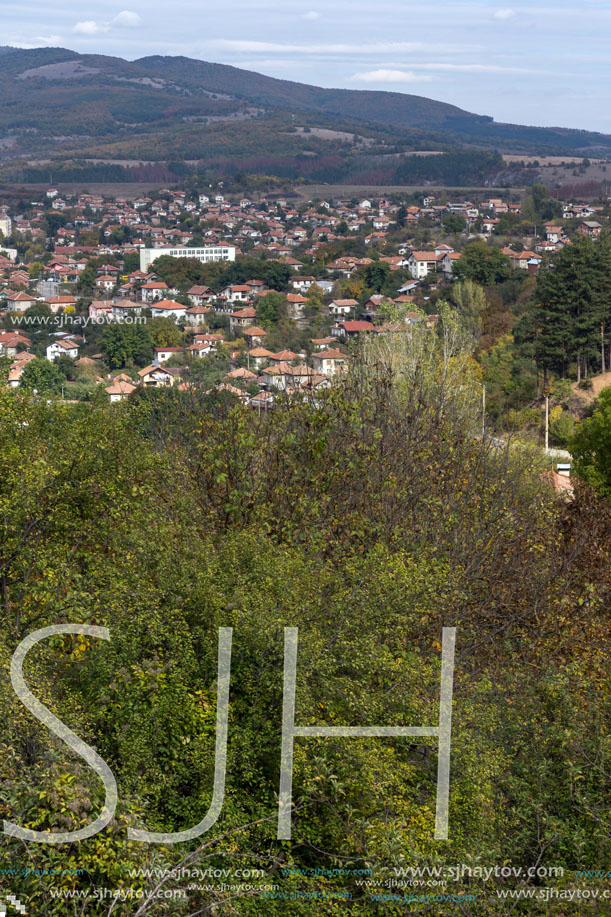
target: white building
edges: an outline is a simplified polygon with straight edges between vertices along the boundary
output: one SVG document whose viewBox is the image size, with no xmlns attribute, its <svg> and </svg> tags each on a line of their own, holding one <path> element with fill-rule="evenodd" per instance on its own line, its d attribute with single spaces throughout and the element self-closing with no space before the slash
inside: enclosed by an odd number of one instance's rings
<svg viewBox="0 0 611 917">
<path fill-rule="evenodd" d="M 4 214 L 0 214 L 0 232 L 5 238 L 9 238 L 12 233 L 12 220 L 8 215 Z"/>
<path fill-rule="evenodd" d="M 338 299 L 331 302 L 328 307 L 329 314 L 337 316 L 349 316 L 358 306 L 358 302 L 354 299 Z"/>
<path fill-rule="evenodd" d="M 312 362 L 313 368 L 316 372 L 326 376 L 329 376 L 345 370 L 347 363 L 345 355 L 341 352 L 335 349 L 326 349 L 312 355 Z"/>
<path fill-rule="evenodd" d="M 146 273 L 155 260 L 164 255 L 176 258 L 192 258 L 203 262 L 228 261 L 235 261 L 236 253 L 235 246 L 220 244 L 210 244 L 200 247 L 186 247 L 182 246 L 170 248 L 141 248 L 140 253 L 140 270 Z"/>
<path fill-rule="evenodd" d="M 434 251 L 413 251 L 408 261 L 407 265 L 410 272 L 414 278 L 419 279 L 426 277 L 429 273 L 437 270 L 442 257 Z"/>
<path fill-rule="evenodd" d="M 75 359 L 78 357 L 79 347 L 77 343 L 69 339 L 60 339 L 52 343 L 47 347 L 46 354 L 47 360 L 53 362 L 62 356 L 66 356 L 71 359 Z"/>
<path fill-rule="evenodd" d="M 161 300 L 150 305 L 151 316 L 154 318 L 162 317 L 167 318 L 172 318 L 176 321 L 184 320 L 186 312 L 185 306 L 172 300 Z"/>
</svg>

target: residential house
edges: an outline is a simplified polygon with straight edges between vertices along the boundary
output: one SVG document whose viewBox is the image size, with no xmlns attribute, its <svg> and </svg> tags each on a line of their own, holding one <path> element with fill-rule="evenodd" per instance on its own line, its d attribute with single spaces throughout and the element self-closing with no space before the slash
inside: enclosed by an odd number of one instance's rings
<svg viewBox="0 0 611 917">
<path fill-rule="evenodd" d="M 265 330 L 257 326 L 249 326 L 242 331 L 243 335 L 249 348 L 257 347 L 261 345 L 267 333 Z"/>
<path fill-rule="evenodd" d="M 12 313 L 17 312 L 24 312 L 38 301 L 37 297 L 24 292 L 12 292 L 8 291 L 6 298 L 6 307 L 7 311 Z"/>
<path fill-rule="evenodd" d="M 185 352 L 188 356 L 193 357 L 202 358 L 207 356 L 213 352 L 216 348 L 215 342 L 205 339 L 197 341 L 185 348 Z"/>
<path fill-rule="evenodd" d="M 362 333 L 367 333 L 375 331 L 375 327 L 371 322 L 362 320 L 358 321 L 352 320 L 350 321 L 342 321 L 335 324 L 331 329 L 331 333 L 334 337 L 346 339 L 356 337 Z"/>
<path fill-rule="evenodd" d="M 243 367 L 240 367 L 230 371 L 225 378 L 239 381 L 245 384 L 257 383 L 257 375 L 248 369 Z"/>
<path fill-rule="evenodd" d="M 78 359 L 79 348 L 79 344 L 75 341 L 69 338 L 61 338 L 52 342 L 46 349 L 46 359 L 53 362 L 63 356 L 66 356 L 73 360 Z"/>
<path fill-rule="evenodd" d="M 162 347 L 156 347 L 154 351 L 156 361 L 160 364 L 167 361 L 172 357 L 178 354 L 182 354 L 184 350 L 181 346 L 164 346 Z"/>
<path fill-rule="evenodd" d="M 104 389 L 109 396 L 111 403 L 122 401 L 129 397 L 132 392 L 136 390 L 136 386 L 132 383 L 124 380 L 116 380 L 110 385 Z"/>
<path fill-rule="evenodd" d="M 409 257 L 407 267 L 414 278 L 421 279 L 427 276 L 438 269 L 442 256 L 438 255 L 435 251 L 413 251 Z"/>
<path fill-rule="evenodd" d="M 261 368 L 264 364 L 268 362 L 269 358 L 273 356 L 271 352 L 262 347 L 258 346 L 248 351 L 248 358 L 249 366 L 251 365 L 257 370 Z"/>
<path fill-rule="evenodd" d="M 312 357 L 312 364 L 313 368 L 316 372 L 326 376 L 334 375 L 345 370 L 347 365 L 346 356 L 338 350 L 327 349 L 313 354 Z"/>
<path fill-rule="evenodd" d="M 441 269 L 446 278 L 448 279 L 452 277 L 453 273 L 454 264 L 458 262 L 461 257 L 461 253 L 453 251 L 444 253 L 441 259 Z"/>
<path fill-rule="evenodd" d="M 167 317 L 172 318 L 176 321 L 184 320 L 186 313 L 186 307 L 183 305 L 172 300 L 161 300 L 150 304 L 150 308 L 152 317 Z"/>
<path fill-rule="evenodd" d="M 260 411 L 264 410 L 271 410 L 275 402 L 275 396 L 270 392 L 262 391 L 250 398 L 248 405 Z"/>
<path fill-rule="evenodd" d="M 585 235 L 596 239 L 600 234 L 602 230 L 602 225 L 596 221 L 582 221 L 578 226 L 578 231 L 581 235 Z"/>
<path fill-rule="evenodd" d="M 156 280 L 144 283 L 141 289 L 141 297 L 143 302 L 152 303 L 163 298 L 169 292 L 167 284 L 163 281 Z"/>
<path fill-rule="evenodd" d="M 106 300 L 95 301 L 95 300 L 90 303 L 88 310 L 88 314 L 91 319 L 95 321 L 102 321 L 106 319 L 110 320 L 113 315 L 113 303 Z"/>
<path fill-rule="evenodd" d="M 141 314 L 144 308 L 146 308 L 145 304 L 125 299 L 123 299 L 112 302 L 112 318 L 116 321 L 122 321 L 129 317 Z"/>
<path fill-rule="evenodd" d="M 158 363 L 153 363 L 137 372 L 140 380 L 140 384 L 146 387 L 170 387 L 174 385 L 177 377 L 177 373 L 165 368 L 160 367 Z"/>
<path fill-rule="evenodd" d="M 320 339 L 312 339 L 312 343 L 314 346 L 316 351 L 321 351 L 326 349 L 330 346 L 335 344 L 336 339 L 333 337 L 325 337 Z"/>
<path fill-rule="evenodd" d="M 30 338 L 18 332 L 10 331 L 0 331 L 0 353 L 2 356 L 13 357 L 17 356 L 19 347 L 23 348 L 23 352 L 29 350 L 31 343 Z"/>
<path fill-rule="evenodd" d="M 252 299 L 253 295 L 251 287 L 245 284 L 240 285 L 230 285 L 222 290 L 221 295 L 224 299 L 231 303 L 242 302 L 248 302 Z"/>
<path fill-rule="evenodd" d="M 215 293 L 209 287 L 200 285 L 193 286 L 187 291 L 187 295 L 193 306 L 201 306 L 206 302 L 208 302 L 215 297 Z"/>
<path fill-rule="evenodd" d="M 500 221 L 498 218 L 488 217 L 484 217 L 482 221 L 482 231 L 487 234 L 491 234 Z"/>
<path fill-rule="evenodd" d="M 298 366 L 293 366 L 286 362 L 277 362 L 262 371 L 263 384 L 268 388 L 272 388 L 281 391 L 294 390 L 298 388 L 313 374 L 313 370 L 305 364 L 301 364 Z"/>
<path fill-rule="evenodd" d="M 45 302 L 54 314 L 69 307 L 75 308 L 77 301 L 75 297 L 70 295 L 61 295 L 47 298 Z"/>
<path fill-rule="evenodd" d="M 292 320 L 296 321 L 303 318 L 308 300 L 299 293 L 291 294 L 293 293 L 287 295 L 287 309 L 288 315 Z"/>
<path fill-rule="evenodd" d="M 316 282 L 314 276 L 296 275 L 290 279 L 290 285 L 299 292 L 303 293 L 307 292 L 312 285 Z"/>
<path fill-rule="evenodd" d="M 556 243 L 563 237 L 564 231 L 562 227 L 551 223 L 545 223 L 546 242 Z"/>
<path fill-rule="evenodd" d="M 97 277 L 95 283 L 96 289 L 101 290 L 105 292 L 109 292 L 113 290 L 116 284 L 116 278 L 112 276 L 106 275 L 102 275 Z"/>
<path fill-rule="evenodd" d="M 277 353 L 270 354 L 269 359 L 270 364 L 277 366 L 283 363 L 293 361 L 299 358 L 299 355 L 287 349 L 284 350 Z"/>
<path fill-rule="evenodd" d="M 188 324 L 195 325 L 199 325 L 205 322 L 207 316 L 213 311 L 210 306 L 196 305 L 187 309 L 185 315 L 185 320 Z"/>
<path fill-rule="evenodd" d="M 358 306 L 357 300 L 353 299 L 338 299 L 331 302 L 328 307 L 329 314 L 336 316 L 346 316 L 354 313 Z"/>
<path fill-rule="evenodd" d="M 251 306 L 242 309 L 230 314 L 230 329 L 232 333 L 245 328 L 253 324 L 256 317 L 256 310 Z"/>
</svg>

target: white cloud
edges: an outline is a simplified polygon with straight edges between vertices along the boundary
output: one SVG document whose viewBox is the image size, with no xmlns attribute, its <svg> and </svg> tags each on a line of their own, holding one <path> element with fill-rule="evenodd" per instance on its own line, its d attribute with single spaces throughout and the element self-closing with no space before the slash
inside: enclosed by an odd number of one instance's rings
<svg viewBox="0 0 611 917">
<path fill-rule="evenodd" d="M 498 65 L 480 64 L 473 63 L 465 64 L 443 63 L 442 62 L 418 63 L 411 62 L 409 66 L 415 70 L 420 70 L 444 72 L 487 73 L 502 73 L 529 74 L 540 73 L 541 71 L 526 68 L 508 67 Z"/>
<path fill-rule="evenodd" d="M 41 43 L 46 46 L 59 46 L 63 41 L 62 35 L 52 34 L 53 35 L 41 36 L 36 36 L 34 40 Z"/>
<path fill-rule="evenodd" d="M 494 13 L 494 18 L 498 20 L 505 21 L 510 19 L 515 16 L 515 10 L 508 8 L 498 10 L 498 11 Z"/>
<path fill-rule="evenodd" d="M 86 21 L 77 22 L 72 31 L 76 34 L 92 36 L 108 31 L 108 25 L 103 23 L 99 23 L 93 20 Z"/>
<path fill-rule="evenodd" d="M 425 45 L 418 42 L 375 42 L 363 44 L 309 44 L 305 45 L 266 42 L 250 40 L 219 39 L 204 43 L 204 45 L 239 52 L 272 52 L 306 54 L 356 54 L 363 55 L 411 53 L 418 51 L 439 51 L 448 50 L 464 52 L 464 46 Z"/>
<path fill-rule="evenodd" d="M 352 80 L 369 83 L 412 83 L 429 82 L 433 79 L 430 75 L 422 74 L 417 74 L 411 71 L 380 69 L 377 70 L 359 73 L 352 75 Z"/>
<path fill-rule="evenodd" d="M 113 19 L 112 24 L 118 26 L 133 28 L 139 26 L 142 21 L 140 15 L 135 12 L 127 10 L 122 11 Z"/>
<path fill-rule="evenodd" d="M 109 32 L 113 27 L 124 28 L 133 28 L 138 27 L 141 23 L 141 17 L 135 12 L 128 10 L 123 10 L 117 14 L 113 20 L 109 21 L 103 21 L 89 20 L 77 22 L 72 31 L 76 34 L 88 36 L 93 36 Z"/>
<path fill-rule="evenodd" d="M 305 13 L 302 18 L 309 21 L 314 21 L 319 19 L 321 15 L 318 11 L 312 10 Z"/>
</svg>

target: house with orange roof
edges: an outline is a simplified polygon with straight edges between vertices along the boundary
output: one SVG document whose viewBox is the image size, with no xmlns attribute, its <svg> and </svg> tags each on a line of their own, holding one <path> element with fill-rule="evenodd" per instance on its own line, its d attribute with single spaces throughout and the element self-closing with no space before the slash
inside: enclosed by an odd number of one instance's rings
<svg viewBox="0 0 611 917">
<path fill-rule="evenodd" d="M 332 376 L 339 372 L 343 372 L 347 367 L 347 358 L 342 352 L 336 349 L 327 349 L 312 354 L 312 364 L 313 368 L 316 372 L 325 376 Z"/>
<path fill-rule="evenodd" d="M 177 321 L 185 318 L 186 310 L 185 306 L 173 300 L 161 300 L 151 303 L 150 309 L 152 317 L 167 317 L 172 318 Z"/>
<path fill-rule="evenodd" d="M 129 397 L 132 392 L 136 390 L 136 386 L 131 381 L 121 380 L 116 380 L 110 385 L 104 389 L 109 396 L 111 403 L 122 401 Z"/>
<path fill-rule="evenodd" d="M 242 332 L 248 347 L 256 347 L 261 345 L 267 333 L 264 329 L 254 325 L 246 328 Z"/>
</svg>

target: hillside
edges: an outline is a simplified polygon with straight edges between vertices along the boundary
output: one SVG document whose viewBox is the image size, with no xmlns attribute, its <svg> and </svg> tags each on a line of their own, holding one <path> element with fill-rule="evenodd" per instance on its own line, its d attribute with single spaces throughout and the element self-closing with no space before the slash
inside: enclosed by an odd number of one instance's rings
<svg viewBox="0 0 611 917">
<path fill-rule="evenodd" d="M 0 155 L 4 161 L 3 177 L 14 180 L 39 180 L 26 161 L 46 157 L 69 161 L 91 159 L 123 165 L 125 160 L 153 162 L 205 160 L 216 172 L 244 171 L 329 181 L 411 180 L 436 180 L 460 182 L 490 180 L 503 169 L 497 157 L 472 165 L 469 158 L 474 147 L 491 152 L 499 149 L 521 153 L 611 156 L 611 136 L 597 133 L 496 123 L 490 116 L 476 114 L 436 100 L 395 92 L 329 89 L 278 79 L 234 67 L 180 57 L 147 57 L 132 62 L 103 55 L 82 55 L 59 47 L 28 50 L 1 48 L 0 89 Z M 468 166 L 437 162 L 429 177 L 393 157 L 413 150 L 436 150 L 463 156 Z"/>
</svg>

